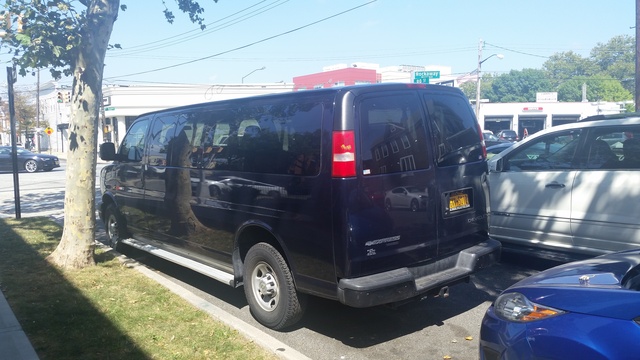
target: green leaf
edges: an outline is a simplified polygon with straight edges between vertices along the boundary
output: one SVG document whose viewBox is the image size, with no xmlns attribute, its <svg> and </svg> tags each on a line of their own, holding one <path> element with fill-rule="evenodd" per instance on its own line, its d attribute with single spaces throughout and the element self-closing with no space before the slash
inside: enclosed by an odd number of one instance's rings
<svg viewBox="0 0 640 360">
<path fill-rule="evenodd" d="M 22 45 L 27 46 L 31 45 L 31 39 L 28 35 L 22 34 L 16 34 L 15 37 L 21 44 Z"/>
</svg>

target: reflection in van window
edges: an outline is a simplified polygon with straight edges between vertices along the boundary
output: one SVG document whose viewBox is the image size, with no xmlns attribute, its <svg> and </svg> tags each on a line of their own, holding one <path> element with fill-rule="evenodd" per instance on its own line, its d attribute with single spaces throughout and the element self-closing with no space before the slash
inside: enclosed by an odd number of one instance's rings
<svg viewBox="0 0 640 360">
<path fill-rule="evenodd" d="M 119 153 L 125 155 L 128 161 L 138 162 L 141 161 L 144 152 L 146 133 L 151 119 L 147 118 L 135 123 L 129 130 L 121 145 Z"/>
<path fill-rule="evenodd" d="M 281 174 L 291 173 L 296 175 L 311 176 L 317 175 L 319 171 L 318 165 L 320 150 L 320 131 L 322 115 L 322 104 L 313 102 L 304 102 L 292 103 L 268 103 L 231 109 L 198 111 L 189 117 L 190 128 L 195 136 L 193 142 L 192 165 L 206 169 Z M 297 163 L 301 163 L 295 171 L 291 168 Z"/>
<path fill-rule="evenodd" d="M 425 98 L 431 128 L 436 141 L 438 164 L 442 166 L 459 164 L 474 161 L 481 161 L 484 159 L 481 140 L 477 123 L 468 102 L 462 98 L 454 96 L 432 94 Z"/>
<path fill-rule="evenodd" d="M 411 171 L 428 168 L 428 155 L 425 128 L 419 98 L 413 91 L 399 94 L 372 97 L 363 99 L 360 105 L 361 113 L 362 159 L 363 175 L 371 175 Z M 400 142 L 403 146 L 399 147 Z"/>
</svg>

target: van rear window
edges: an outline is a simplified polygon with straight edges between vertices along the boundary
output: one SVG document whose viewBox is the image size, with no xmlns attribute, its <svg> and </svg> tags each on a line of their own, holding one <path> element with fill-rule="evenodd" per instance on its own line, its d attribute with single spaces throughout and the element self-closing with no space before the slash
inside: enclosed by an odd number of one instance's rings
<svg viewBox="0 0 640 360">
<path fill-rule="evenodd" d="M 462 97 L 444 94 L 429 94 L 424 97 L 427 107 L 430 127 L 436 142 L 435 146 L 437 153 L 437 161 L 440 166 L 454 165 L 469 162 L 484 160 L 481 139 L 479 128 L 467 99 Z"/>
<path fill-rule="evenodd" d="M 429 155 L 420 100 L 415 92 L 399 92 L 378 94 L 364 98 L 359 103 L 359 121 L 361 128 L 361 156 L 363 175 L 370 175 L 403 172 L 427 168 Z"/>
</svg>

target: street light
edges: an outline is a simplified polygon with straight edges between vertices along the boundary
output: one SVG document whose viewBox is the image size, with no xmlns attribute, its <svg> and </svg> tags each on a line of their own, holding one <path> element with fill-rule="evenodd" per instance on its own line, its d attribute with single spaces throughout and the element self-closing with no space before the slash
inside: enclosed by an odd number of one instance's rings
<svg viewBox="0 0 640 360">
<path fill-rule="evenodd" d="M 243 77 L 242 76 L 241 83 L 244 83 L 244 79 L 253 73 L 257 71 L 264 70 L 267 68 L 264 66 L 260 68 L 258 68 L 252 71 Z"/>
<path fill-rule="evenodd" d="M 482 63 L 495 56 L 499 59 L 503 59 L 505 55 L 499 54 L 493 54 L 489 56 L 482 60 L 482 52 L 483 42 L 481 39 L 478 54 L 478 66 L 476 71 L 477 81 L 476 101 L 475 105 L 476 117 L 479 121 L 480 104 L 481 82 L 481 67 Z"/>
</svg>

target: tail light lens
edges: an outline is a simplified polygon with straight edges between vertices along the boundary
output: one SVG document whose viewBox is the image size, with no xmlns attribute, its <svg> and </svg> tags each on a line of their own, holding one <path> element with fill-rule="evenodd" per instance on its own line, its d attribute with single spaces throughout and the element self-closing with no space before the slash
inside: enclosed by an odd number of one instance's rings
<svg viewBox="0 0 640 360">
<path fill-rule="evenodd" d="M 332 177 L 352 177 L 356 176 L 355 149 L 355 138 L 354 131 L 334 131 L 332 139 L 333 143 L 332 160 Z"/>
</svg>

